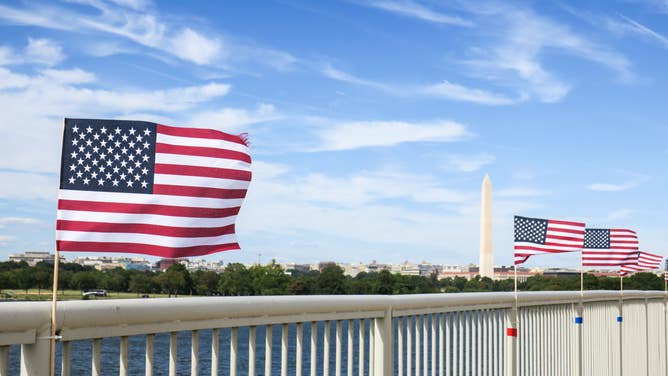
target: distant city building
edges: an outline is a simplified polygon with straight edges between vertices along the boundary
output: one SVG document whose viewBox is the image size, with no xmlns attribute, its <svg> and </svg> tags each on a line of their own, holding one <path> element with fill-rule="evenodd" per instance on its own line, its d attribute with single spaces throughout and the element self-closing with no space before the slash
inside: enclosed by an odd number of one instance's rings
<svg viewBox="0 0 668 376">
<path fill-rule="evenodd" d="M 35 266 L 37 263 L 42 262 L 53 264 L 55 255 L 48 252 L 33 251 L 29 251 L 24 253 L 18 254 L 13 254 L 9 256 L 9 261 L 19 262 L 24 261 L 30 266 Z M 61 255 L 59 259 L 61 263 L 66 261 L 65 257 Z"/>
</svg>

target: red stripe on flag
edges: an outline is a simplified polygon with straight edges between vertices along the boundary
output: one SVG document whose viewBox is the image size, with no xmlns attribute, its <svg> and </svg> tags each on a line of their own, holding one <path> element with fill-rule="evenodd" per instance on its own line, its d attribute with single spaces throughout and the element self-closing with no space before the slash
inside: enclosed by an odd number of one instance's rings
<svg viewBox="0 0 668 376">
<path fill-rule="evenodd" d="M 246 143 L 241 136 L 224 133 L 220 131 L 209 129 L 196 128 L 176 127 L 157 124 L 157 129 L 158 133 L 174 136 L 211 139 L 215 139 L 238 143 L 246 146 Z"/>
<path fill-rule="evenodd" d="M 153 193 L 156 194 L 172 195 L 177 196 L 200 197 L 224 199 L 240 199 L 245 198 L 247 190 L 243 189 L 225 189 L 202 187 L 179 186 L 175 185 L 169 185 L 155 184 L 153 187 Z"/>
<path fill-rule="evenodd" d="M 555 240 L 564 240 L 569 241 L 582 242 L 583 240 L 583 238 L 582 237 L 576 238 L 578 237 L 559 236 L 552 235 L 548 235 L 547 234 L 546 239 Z"/>
<path fill-rule="evenodd" d="M 578 235 L 584 235 L 585 233 L 585 231 L 583 230 L 567 229 L 562 228 L 558 228 L 548 227 L 548 231 L 554 232 L 567 233 Z"/>
<path fill-rule="evenodd" d="M 193 176 L 217 178 L 222 178 L 236 180 L 251 181 L 252 171 L 246 171 L 230 169 L 208 167 L 192 166 L 168 164 L 155 164 L 155 173 L 159 174 L 178 175 Z"/>
<path fill-rule="evenodd" d="M 183 155 L 206 157 L 218 158 L 236 160 L 251 163 L 251 159 L 249 155 L 245 153 L 237 151 L 217 148 L 210 147 L 188 146 L 174 145 L 162 143 L 156 143 L 156 153 L 174 154 Z"/>
<path fill-rule="evenodd" d="M 550 224 L 556 224 L 572 226 L 580 227 L 584 228 L 585 226 L 585 224 L 583 223 L 567 221 L 559 220 L 553 220 L 552 219 L 548 220 L 549 225 Z"/>
<path fill-rule="evenodd" d="M 58 209 L 65 210 L 114 213 L 137 214 L 146 214 L 183 217 L 204 218 L 221 218 L 238 215 L 240 207 L 226 208 L 210 208 L 188 207 L 147 204 L 132 204 L 108 202 L 80 201 L 74 200 L 58 200 Z"/>
<path fill-rule="evenodd" d="M 178 227 L 146 224 L 126 223 L 90 222 L 80 221 L 57 220 L 57 230 L 89 232 L 118 233 L 131 233 L 155 235 L 175 237 L 191 238 L 200 237 L 212 237 L 225 235 L 234 233 L 235 226 L 231 225 L 220 227 L 214 227 L 210 228 L 204 227 Z"/>
<path fill-rule="evenodd" d="M 147 254 L 166 258 L 189 257 L 205 255 L 217 252 L 240 249 L 238 243 L 234 243 L 217 245 L 208 245 L 176 248 L 136 243 L 118 243 L 96 242 L 85 242 L 67 241 L 57 240 L 57 248 L 61 251 L 84 252 L 102 252 L 125 253 L 136 253 Z"/>
</svg>

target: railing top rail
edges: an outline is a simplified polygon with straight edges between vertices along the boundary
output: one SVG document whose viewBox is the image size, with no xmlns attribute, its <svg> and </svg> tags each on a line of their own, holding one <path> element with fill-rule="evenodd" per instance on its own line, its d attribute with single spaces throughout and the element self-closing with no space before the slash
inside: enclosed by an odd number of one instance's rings
<svg viewBox="0 0 668 376">
<path fill-rule="evenodd" d="M 383 296 L 379 295 L 279 296 L 236 297 L 196 297 L 177 299 L 168 298 L 80 301 L 63 301 L 58 304 L 57 327 L 66 329 L 154 324 L 158 323 L 206 321 L 213 319 L 234 319 L 268 317 L 273 316 L 308 321 L 315 316 L 324 317 L 338 313 L 367 313 L 382 312 L 390 307 L 394 310 L 408 312 L 421 309 L 444 310 L 463 310 L 512 307 L 515 295 L 511 292 L 487 292 L 481 293 L 428 294 Z M 0 304 L 0 333 L 34 329 L 49 321 L 50 302 L 5 302 Z M 518 292 L 518 306 L 530 306 L 579 303 L 580 291 L 561 291 L 557 292 Z M 610 301 L 620 301 L 620 291 L 584 291 L 582 302 Z M 662 299 L 666 296 L 664 291 L 623 291 L 623 301 L 642 299 Z"/>
</svg>

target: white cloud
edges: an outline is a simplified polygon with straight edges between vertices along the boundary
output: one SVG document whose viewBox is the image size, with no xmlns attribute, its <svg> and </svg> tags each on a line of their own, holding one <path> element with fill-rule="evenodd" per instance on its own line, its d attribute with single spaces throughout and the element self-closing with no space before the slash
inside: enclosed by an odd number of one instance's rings
<svg viewBox="0 0 668 376">
<path fill-rule="evenodd" d="M 460 140 L 469 135 L 464 125 L 450 121 L 439 121 L 428 123 L 415 123 L 396 121 L 361 121 L 357 122 L 345 122 L 332 125 L 321 131 L 319 135 L 322 141 L 321 145 L 315 149 L 320 151 L 327 150 L 346 150 L 367 147 L 379 147 L 392 146 L 408 142 L 448 142 Z"/>
<path fill-rule="evenodd" d="M 449 167 L 464 172 L 471 172 L 480 170 L 484 166 L 493 163 L 496 159 L 494 155 L 483 153 L 482 154 L 472 155 L 451 155 L 447 157 L 447 163 Z"/>
<path fill-rule="evenodd" d="M 24 51 L 26 62 L 41 64 L 49 66 L 56 65 L 66 58 L 60 45 L 48 39 L 37 39 L 29 38 L 27 46 Z"/>
<path fill-rule="evenodd" d="M 341 252 L 348 240 L 364 248 L 366 243 L 381 243 L 386 252 L 393 247 L 409 245 L 413 249 L 420 249 L 422 257 L 433 259 L 428 252 L 459 251 L 467 249 L 467 241 L 476 242 L 477 233 L 461 234 L 461 228 L 468 226 L 477 226 L 479 211 L 471 215 L 461 215 L 454 210 L 446 210 L 442 208 L 470 205 L 478 199 L 478 193 L 453 190 L 436 180 L 433 176 L 395 171 L 359 171 L 345 176 L 335 177 L 319 172 L 312 172 L 302 175 L 284 165 L 255 161 L 253 181 L 239 218 L 237 227 L 241 239 L 256 239 L 263 235 L 272 239 L 273 249 L 281 247 L 282 240 L 289 238 L 316 244 L 318 248 L 329 249 L 333 240 L 338 244 L 335 248 L 339 250 L 338 260 L 355 259 L 355 251 Z"/>
<path fill-rule="evenodd" d="M 16 237 L 14 236 L 0 235 L 0 246 L 5 246 L 16 240 Z"/>
<path fill-rule="evenodd" d="M 33 218 L 23 217 L 0 217 L 0 224 L 16 224 L 27 225 L 38 224 L 42 222 L 38 220 Z"/>
<path fill-rule="evenodd" d="M 48 69 L 41 72 L 46 79 L 54 81 L 63 84 L 78 84 L 91 83 L 96 81 L 96 76 L 92 73 L 76 68 L 75 69 L 65 70 Z"/>
<path fill-rule="evenodd" d="M 377 0 L 367 3 L 361 3 L 363 4 L 386 11 L 404 16 L 435 23 L 467 27 L 474 26 L 472 22 L 459 17 L 446 14 L 432 10 L 416 2 L 405 0 L 401 1 L 385 0 Z"/>
<path fill-rule="evenodd" d="M 364 86 L 376 89 L 395 96 L 421 96 L 442 98 L 450 100 L 475 103 L 489 105 L 508 105 L 527 99 L 523 97 L 513 98 L 479 89 L 471 88 L 446 81 L 435 84 L 419 85 L 405 85 L 384 83 L 358 77 L 354 75 L 335 68 L 328 64 L 319 71 L 325 76 L 332 79 L 356 85 Z"/>
<path fill-rule="evenodd" d="M 608 192 L 616 192 L 625 191 L 638 186 L 648 181 L 650 177 L 644 176 L 636 176 L 631 178 L 625 182 L 621 183 L 594 183 L 587 186 L 588 189 L 593 191 Z"/>
<path fill-rule="evenodd" d="M 17 52 L 12 48 L 8 46 L 0 46 L 0 65 L 21 64 L 34 64 L 48 66 L 55 66 L 65 59 L 65 55 L 62 50 L 62 47 L 57 43 L 48 39 L 40 39 L 28 38 L 28 43 L 22 52 Z"/>
<path fill-rule="evenodd" d="M 668 37 L 667 37 L 628 17 L 621 15 L 622 22 L 608 18 L 607 27 L 614 31 L 621 33 L 632 33 L 659 43 L 664 47 L 668 47 Z"/>
<path fill-rule="evenodd" d="M 525 99 L 523 98 L 510 98 L 506 96 L 489 92 L 485 90 L 470 88 L 447 81 L 442 82 L 437 84 L 425 86 L 416 90 L 417 91 L 421 91 L 428 95 L 438 96 L 453 100 L 490 105 L 506 105 L 515 103 Z"/>
<path fill-rule="evenodd" d="M 595 42 L 563 25 L 541 16 L 529 10 L 522 10 L 502 5 L 495 7 L 488 7 L 481 11 L 471 6 L 470 11 L 478 12 L 482 18 L 480 23 L 504 30 L 493 45 L 475 49 L 475 58 L 463 61 L 464 65 L 471 69 L 471 73 L 484 79 L 491 78 L 505 85 L 516 86 L 521 98 L 534 99 L 544 102 L 559 102 L 571 91 L 571 85 L 543 66 L 542 58 L 546 51 L 553 51 L 578 57 L 607 67 L 616 72 L 622 80 L 629 81 L 633 76 L 629 60 L 624 56 Z"/>
<path fill-rule="evenodd" d="M 227 132 L 236 131 L 245 127 L 250 124 L 258 123 L 280 119 L 283 116 L 277 111 L 273 105 L 267 104 L 260 104 L 253 110 L 230 108 L 224 108 L 219 110 L 199 112 L 192 117 L 186 122 L 194 126 L 216 128 Z"/>
<path fill-rule="evenodd" d="M 216 60 L 222 52 L 221 40 L 207 38 L 189 28 L 186 28 L 171 39 L 171 43 L 173 48 L 174 54 L 182 59 L 194 62 L 198 64 L 209 64 Z"/>
<path fill-rule="evenodd" d="M 12 200 L 44 200 L 55 201 L 57 194 L 58 180 L 57 176 L 40 174 L 17 172 L 12 172 L 0 171 L 0 181 L 4 182 L 0 186 L 0 198 Z"/>
<path fill-rule="evenodd" d="M 126 118 L 124 114 L 144 112 L 166 112 L 172 117 L 181 116 L 183 111 L 195 111 L 202 105 L 226 95 L 230 89 L 229 85 L 218 83 L 210 83 L 198 86 L 175 87 L 163 90 L 127 90 L 119 91 L 82 87 L 96 78 L 93 74 L 79 69 L 65 70 L 45 70 L 34 75 L 17 74 L 0 66 L 0 135 L 0 145 L 4 158 L 0 159 L 0 168 L 21 171 L 58 172 L 59 143 L 63 117 L 121 117 Z"/>
<path fill-rule="evenodd" d="M 82 12 L 81 7 L 77 8 L 44 5 L 28 9 L 24 9 L 0 5 L 0 19 L 10 23 L 34 26 L 100 36 L 121 38 L 192 63 L 222 66 L 232 63 L 238 65 L 251 63 L 280 70 L 289 70 L 297 59 L 285 52 L 257 46 L 209 31 L 195 30 L 189 27 L 183 28 L 176 22 L 168 22 L 175 17 L 164 17 L 147 8 L 146 2 L 127 0 L 116 0 L 116 4 L 93 1 L 80 1 L 81 5 L 94 8 L 99 14 L 93 14 L 87 9 Z M 125 47 L 118 47 L 116 51 L 126 53 L 135 51 Z M 100 56 L 100 49 L 92 49 L 91 53 L 96 56 Z M 106 40 L 101 43 L 108 45 L 113 42 Z"/>
</svg>

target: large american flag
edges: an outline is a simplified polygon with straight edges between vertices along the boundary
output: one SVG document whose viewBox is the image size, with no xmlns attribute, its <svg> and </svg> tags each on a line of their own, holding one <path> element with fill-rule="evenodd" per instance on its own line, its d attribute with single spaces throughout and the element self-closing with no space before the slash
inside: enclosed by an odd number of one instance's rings
<svg viewBox="0 0 668 376">
<path fill-rule="evenodd" d="M 525 262 L 530 256 L 549 253 L 577 252 L 582 250 L 584 242 L 585 223 L 548 219 L 533 218 L 514 216 L 514 240 L 515 264 L 517 265 Z"/>
<path fill-rule="evenodd" d="M 643 251 L 637 252 L 637 257 L 634 263 L 629 264 L 625 264 L 621 266 L 621 274 L 625 275 L 629 273 L 646 270 L 653 270 L 659 268 L 663 259 L 662 256 Z"/>
<path fill-rule="evenodd" d="M 207 129 L 175 127 L 140 121 L 65 119 L 57 218 L 56 247 L 61 251 L 140 253 L 164 257 L 184 257 L 208 254 L 220 251 L 239 249 L 235 233 L 235 221 L 251 179 L 251 157 L 244 137 Z"/>
<path fill-rule="evenodd" d="M 582 266 L 618 266 L 635 263 L 639 246 L 638 238 L 635 231 L 627 229 L 586 229 L 585 236 L 585 243 L 582 255 Z"/>
</svg>

